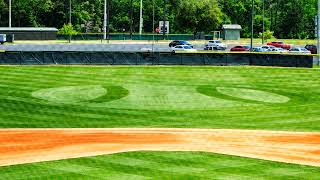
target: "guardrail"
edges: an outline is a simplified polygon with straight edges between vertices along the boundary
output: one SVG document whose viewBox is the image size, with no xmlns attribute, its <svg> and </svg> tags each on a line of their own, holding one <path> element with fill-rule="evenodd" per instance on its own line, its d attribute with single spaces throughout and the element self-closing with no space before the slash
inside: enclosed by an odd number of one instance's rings
<svg viewBox="0 0 320 180">
<path fill-rule="evenodd" d="M 181 52 L 172 53 L 168 52 L 79 52 L 81 51 L 73 52 L 17 52 L 7 51 L 0 54 L 0 64 L 27 65 L 39 65 L 62 64 L 71 65 L 75 64 L 82 65 L 191 65 L 226 66 L 252 65 L 257 66 L 268 66 L 291 67 L 301 67 L 312 68 L 313 64 L 313 55 L 290 54 L 248 53 L 239 53 L 221 52 L 217 53 L 211 52 L 195 52 L 191 53 Z"/>
</svg>

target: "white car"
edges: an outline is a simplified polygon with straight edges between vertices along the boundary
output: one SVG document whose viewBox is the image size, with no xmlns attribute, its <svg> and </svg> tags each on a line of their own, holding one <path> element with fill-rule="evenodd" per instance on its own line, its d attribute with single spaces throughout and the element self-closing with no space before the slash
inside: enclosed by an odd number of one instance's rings
<svg viewBox="0 0 320 180">
<path fill-rule="evenodd" d="M 297 47 L 293 47 L 295 48 L 291 48 L 289 51 L 289 53 L 296 54 L 311 54 L 311 52 L 305 48 Z"/>
<path fill-rule="evenodd" d="M 267 52 L 274 51 L 274 49 L 277 47 L 269 45 L 268 45 L 265 45 L 261 46 L 261 48 L 263 52 Z"/>
<path fill-rule="evenodd" d="M 288 50 L 281 48 L 276 48 L 272 49 L 272 52 L 277 52 L 284 53 L 288 52 Z"/>
<path fill-rule="evenodd" d="M 223 50 L 227 49 L 227 45 L 224 43 L 218 40 L 210 40 L 210 42 L 209 40 L 207 44 L 206 44 L 204 49 L 207 50 L 208 50 L 209 47 L 211 47 L 215 49 L 216 50 Z"/>
<path fill-rule="evenodd" d="M 171 48 L 172 52 L 179 51 L 185 51 L 194 52 L 198 50 L 192 48 L 191 46 L 187 45 L 178 45 L 176 46 Z"/>
</svg>

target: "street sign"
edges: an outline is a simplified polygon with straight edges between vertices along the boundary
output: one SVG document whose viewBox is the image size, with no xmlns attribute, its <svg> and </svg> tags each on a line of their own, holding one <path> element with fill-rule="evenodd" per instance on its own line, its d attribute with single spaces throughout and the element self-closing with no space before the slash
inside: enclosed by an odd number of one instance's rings
<svg viewBox="0 0 320 180">
<path fill-rule="evenodd" d="M 165 33 L 168 34 L 170 33 L 169 28 L 169 21 L 166 21 L 165 24 Z M 160 27 L 159 33 L 162 34 L 163 32 L 163 24 L 164 26 L 163 21 L 159 21 L 159 29 Z"/>
</svg>

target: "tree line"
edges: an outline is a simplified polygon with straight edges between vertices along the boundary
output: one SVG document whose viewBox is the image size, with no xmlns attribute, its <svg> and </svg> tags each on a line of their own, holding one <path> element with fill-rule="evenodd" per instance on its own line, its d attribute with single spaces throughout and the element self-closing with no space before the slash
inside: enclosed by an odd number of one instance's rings
<svg viewBox="0 0 320 180">
<path fill-rule="evenodd" d="M 200 32 L 209 33 L 215 30 L 220 30 L 223 24 L 240 24 L 243 29 L 241 33 L 243 37 L 250 37 L 251 33 L 251 0 L 166 0 L 166 19 L 170 21 L 170 33 L 180 34 L 189 33 L 191 34 Z M 260 32 L 262 32 L 262 24 L 263 1 L 265 6 L 265 19 L 264 17 L 265 30 L 269 30 L 274 32 L 274 36 L 278 38 L 298 38 L 302 39 L 315 37 L 315 18 L 317 10 L 317 0 L 258 0 L 254 0 L 254 36 L 258 37 Z M 60 28 L 69 21 L 69 0 L 12 0 L 12 27 L 55 27 Z M 75 29 L 79 32 L 101 32 L 103 27 L 103 14 L 104 0 L 72 0 L 72 23 Z M 131 19 L 130 12 L 130 0 L 109 0 L 109 28 L 110 32 L 118 33 L 129 32 Z M 143 0 L 143 15 L 144 23 L 143 32 L 148 33 L 153 32 L 155 27 L 158 27 L 158 22 L 164 19 L 164 0 Z M 8 0 L 0 0 L 0 27 L 8 27 Z M 132 0 L 133 20 L 132 30 L 139 33 L 139 16 L 140 0 Z"/>
</svg>

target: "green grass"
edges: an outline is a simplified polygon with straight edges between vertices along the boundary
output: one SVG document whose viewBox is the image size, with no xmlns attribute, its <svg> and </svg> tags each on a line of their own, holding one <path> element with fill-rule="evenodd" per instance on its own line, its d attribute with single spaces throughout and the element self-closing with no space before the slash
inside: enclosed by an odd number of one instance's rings
<svg viewBox="0 0 320 180">
<path fill-rule="evenodd" d="M 252 67 L 120 67 L 60 66 L 0 66 L 0 128 L 20 128 L 59 127 L 63 128 L 78 127 L 82 128 L 141 127 L 222 128 L 279 130 L 296 131 L 320 131 L 320 82 L 320 71 L 316 69 L 272 68 Z M 303 166 L 207 153 L 157 152 L 133 152 L 129 153 L 47 162 L 4 167 L 0 167 L 0 179 L 124 179 L 143 179 L 147 178 L 158 179 L 318 179 L 320 175 L 320 168 Z"/>
<path fill-rule="evenodd" d="M 42 127 L 57 128 L 78 128 L 145 127 L 213 128 L 258 129 L 299 131 L 320 131 L 320 111 L 318 107 L 320 103 L 320 71 L 311 69 L 268 68 L 254 67 L 90 67 L 42 66 L 0 66 L 0 127 L 5 128 L 38 128 Z"/>
<path fill-rule="evenodd" d="M 173 40 L 160 40 L 156 41 L 150 40 L 131 40 L 125 39 L 127 40 L 108 40 L 110 41 L 102 40 L 72 40 L 71 43 L 74 44 L 86 44 L 115 43 L 153 43 L 153 42 L 161 44 L 167 44 L 171 42 Z M 307 44 L 316 44 L 316 39 L 267 39 L 269 40 L 265 40 L 265 43 L 273 41 L 282 41 L 289 44 L 293 44 L 299 46 L 304 46 Z M 24 40 L 20 40 L 13 42 L 16 44 L 44 44 L 42 43 L 49 44 L 54 44 L 58 43 L 61 44 L 69 43 L 68 40 L 48 40 L 44 41 L 36 40 L 28 40 L 30 41 Z M 233 40 L 223 41 L 229 44 L 233 44 L 231 45 L 239 44 L 243 44 L 247 45 L 250 44 L 251 40 L 250 38 L 242 38 L 239 40 Z M 207 40 L 191 40 L 189 41 L 193 44 L 203 44 L 203 45 L 209 41 Z M 257 46 L 262 44 L 262 40 L 258 38 L 254 38 L 253 41 L 254 45 Z"/>
<path fill-rule="evenodd" d="M 256 179 L 281 179 L 285 180 L 290 179 L 300 179 L 317 180 L 320 176 L 320 169 L 315 167 L 296 165 L 239 157 L 196 152 L 130 152 L 110 155 L 64 160 L 38 163 L 4 167 L 0 168 L 0 179 L 8 179 L 12 180 L 19 179 L 109 179 L 116 180 L 121 179 L 125 180 L 130 179 L 157 179 L 161 180 L 168 179 L 179 179 L 183 180 L 190 179 L 221 179 L 225 180 Z"/>
</svg>

